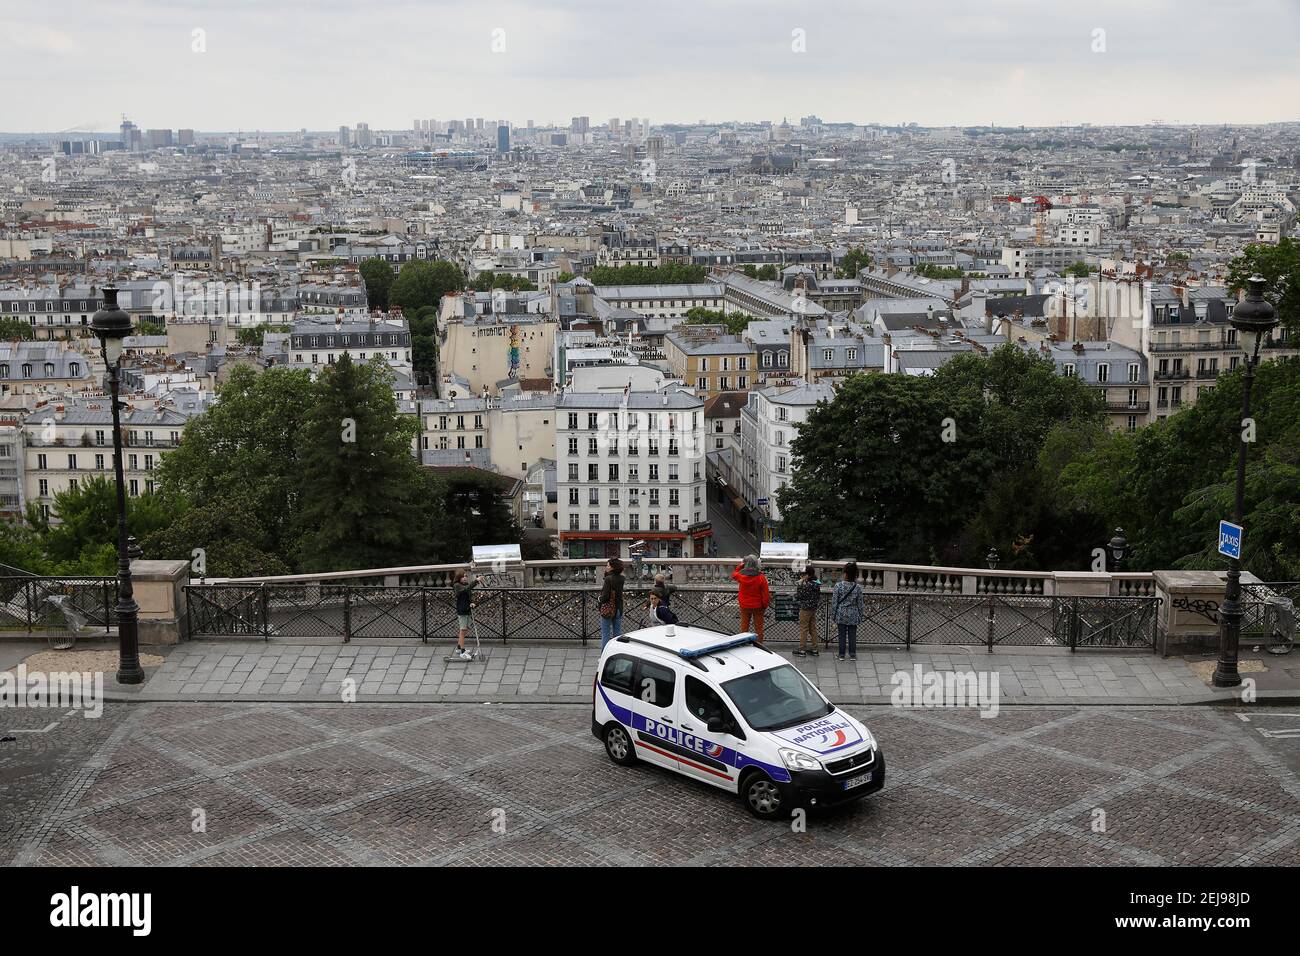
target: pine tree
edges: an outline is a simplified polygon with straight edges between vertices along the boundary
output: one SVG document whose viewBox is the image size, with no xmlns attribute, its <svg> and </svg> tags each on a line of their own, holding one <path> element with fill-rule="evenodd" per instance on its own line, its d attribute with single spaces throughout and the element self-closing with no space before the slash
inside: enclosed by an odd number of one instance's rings
<svg viewBox="0 0 1300 956">
<path fill-rule="evenodd" d="M 315 382 L 315 404 L 300 435 L 299 452 L 303 479 L 299 516 L 298 565 L 305 571 L 371 568 L 420 563 L 434 558 L 433 523 L 441 499 L 436 484 L 415 459 L 411 451 L 419 428 L 417 418 L 399 414 L 389 370 L 377 359 L 362 366 L 345 355 Z"/>
</svg>

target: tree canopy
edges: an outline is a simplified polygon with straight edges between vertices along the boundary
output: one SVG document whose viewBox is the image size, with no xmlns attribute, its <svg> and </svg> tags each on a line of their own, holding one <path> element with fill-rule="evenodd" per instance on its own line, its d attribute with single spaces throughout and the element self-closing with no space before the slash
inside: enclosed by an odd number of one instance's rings
<svg viewBox="0 0 1300 956">
<path fill-rule="evenodd" d="M 1290 238 L 1283 238 L 1276 244 L 1250 244 L 1241 255 L 1230 262 L 1227 280 L 1228 287 L 1235 292 L 1245 291 L 1248 277 L 1258 274 L 1266 280 L 1265 296 L 1274 305 L 1280 325 L 1293 333 L 1300 332 L 1300 241 Z"/>
<path fill-rule="evenodd" d="M 819 404 L 800 428 L 792 446 L 793 478 L 778 494 L 786 539 L 808 541 L 818 555 L 833 558 L 877 552 L 896 562 L 948 564 L 980 562 L 991 545 L 1008 557 L 1007 566 L 1031 568 L 1083 546 L 1055 527 L 1047 481 L 1059 463 L 1053 453 L 1085 433 L 1102 429 L 1099 399 L 1077 380 L 1058 376 L 1051 361 L 1007 344 L 988 356 L 965 354 L 948 361 L 934 376 L 858 375 L 848 377 L 832 401 Z"/>
<path fill-rule="evenodd" d="M 373 310 L 388 311 L 390 291 L 396 277 L 392 266 L 388 261 L 378 258 L 368 258 L 360 263 L 359 270 L 365 285 L 369 307 Z"/>
</svg>

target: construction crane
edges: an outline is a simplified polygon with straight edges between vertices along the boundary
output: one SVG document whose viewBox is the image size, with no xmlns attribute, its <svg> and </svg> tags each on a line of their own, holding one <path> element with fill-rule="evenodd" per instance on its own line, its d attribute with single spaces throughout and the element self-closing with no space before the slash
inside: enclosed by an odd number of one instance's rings
<svg viewBox="0 0 1300 956">
<path fill-rule="evenodd" d="M 1035 231 L 1035 246 L 1042 246 L 1044 243 L 1044 231 L 1047 211 L 1052 208 L 1052 203 L 1043 195 L 1033 197 L 1033 202 L 1036 206 L 1035 219 L 1036 228 Z"/>
</svg>

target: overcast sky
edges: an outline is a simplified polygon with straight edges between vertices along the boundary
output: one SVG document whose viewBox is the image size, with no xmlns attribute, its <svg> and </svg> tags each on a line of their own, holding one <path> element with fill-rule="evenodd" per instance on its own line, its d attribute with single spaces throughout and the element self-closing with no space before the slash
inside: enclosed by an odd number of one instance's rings
<svg viewBox="0 0 1300 956">
<path fill-rule="evenodd" d="M 367 121 L 373 129 L 409 128 L 414 118 L 478 117 L 568 124 L 571 117 L 649 117 L 652 122 L 792 119 L 812 112 L 829 121 L 970 125 L 1272 122 L 1300 119 L 1300 0 L 655 0 L 533 0 L 111 0 L 4 0 L 0 5 L 0 61 L 10 64 L 10 95 L 0 102 L 0 131 L 116 130 L 123 112 L 142 127 L 236 130 L 330 129 Z"/>
</svg>

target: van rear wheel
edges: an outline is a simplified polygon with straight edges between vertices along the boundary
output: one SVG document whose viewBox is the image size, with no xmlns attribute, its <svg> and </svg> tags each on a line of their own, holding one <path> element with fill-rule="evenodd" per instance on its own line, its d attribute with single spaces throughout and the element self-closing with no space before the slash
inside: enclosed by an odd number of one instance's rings
<svg viewBox="0 0 1300 956">
<path fill-rule="evenodd" d="M 614 763 L 623 766 L 629 766 L 637 762 L 634 745 L 628 732 L 621 724 L 612 721 L 606 728 L 604 736 L 604 743 L 607 754 Z"/>
<path fill-rule="evenodd" d="M 741 796 L 748 810 L 761 819 L 773 819 L 781 814 L 785 803 L 781 790 L 764 772 L 757 771 L 748 776 L 741 788 Z"/>
</svg>

